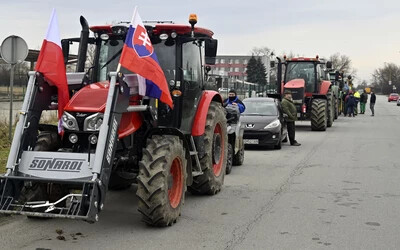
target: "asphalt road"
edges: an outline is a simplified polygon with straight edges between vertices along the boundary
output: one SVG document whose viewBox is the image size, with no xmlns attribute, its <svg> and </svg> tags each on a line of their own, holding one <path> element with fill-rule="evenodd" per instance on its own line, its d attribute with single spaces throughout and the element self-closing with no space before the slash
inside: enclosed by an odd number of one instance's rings
<svg viewBox="0 0 400 250">
<path fill-rule="evenodd" d="M 400 108 L 394 103 L 388 103 L 385 97 L 379 95 L 376 106 L 376 116 L 371 118 L 369 108 L 366 114 L 354 118 L 341 117 L 325 132 L 311 132 L 308 122 L 301 122 L 297 127 L 297 139 L 303 146 L 295 147 L 284 145 L 282 150 L 250 149 L 245 151 L 245 165 L 234 168 L 231 174 L 226 176 L 224 190 L 216 196 L 193 196 L 188 193 L 182 215 L 177 224 L 168 228 L 154 228 L 144 225 L 136 208 L 135 188 L 121 192 L 110 192 L 99 222 L 94 224 L 78 221 L 70 221 L 57 219 L 41 221 L 15 216 L 0 219 L 0 248 L 5 249 L 154 249 L 398 249 L 400 245 L 398 229 L 400 222 L 400 165 L 399 161 L 400 121 Z M 65 240 L 58 240 L 56 230 L 62 230 Z"/>
</svg>

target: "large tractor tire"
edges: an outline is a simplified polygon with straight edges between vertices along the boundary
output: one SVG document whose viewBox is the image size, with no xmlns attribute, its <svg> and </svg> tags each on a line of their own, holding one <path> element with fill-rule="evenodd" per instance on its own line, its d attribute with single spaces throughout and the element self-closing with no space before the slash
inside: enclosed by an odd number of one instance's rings
<svg viewBox="0 0 400 250">
<path fill-rule="evenodd" d="M 312 103 L 311 112 L 311 129 L 314 131 L 325 131 L 327 127 L 327 101 L 323 99 L 313 99 Z"/>
<path fill-rule="evenodd" d="M 327 127 L 331 127 L 333 125 L 335 112 L 334 109 L 334 102 L 333 95 L 331 91 L 330 90 L 327 94 Z"/>
<path fill-rule="evenodd" d="M 233 149 L 232 144 L 228 143 L 228 152 L 227 156 L 226 173 L 227 175 L 231 173 L 233 166 L 233 159 L 234 153 Z"/>
<path fill-rule="evenodd" d="M 334 118 L 335 120 L 338 119 L 339 115 L 339 102 L 337 97 L 334 97 Z"/>
<path fill-rule="evenodd" d="M 177 136 L 163 135 L 164 136 L 155 135 L 147 140 L 147 146 L 143 150 L 143 157 L 139 164 L 139 174 L 137 179 L 138 185 L 137 193 L 138 201 L 138 210 L 143 216 L 143 221 L 148 225 L 161 227 L 170 226 L 176 222 L 181 213 L 181 209 L 183 205 L 185 196 L 187 174 L 186 169 L 187 161 L 185 157 L 185 152 L 182 141 Z"/>
<path fill-rule="evenodd" d="M 224 109 L 221 104 L 212 101 L 207 114 L 204 138 L 204 148 L 205 156 L 199 161 L 202 168 L 203 174 L 193 178 L 193 184 L 187 189 L 193 194 L 204 194 L 213 195 L 219 192 L 222 187 L 226 170 L 228 151 L 228 140 L 226 119 Z"/>
<path fill-rule="evenodd" d="M 243 165 L 244 159 L 244 143 L 243 138 L 240 143 L 240 148 L 238 152 L 234 155 L 233 161 L 233 165 L 235 166 L 239 166 Z"/>
</svg>

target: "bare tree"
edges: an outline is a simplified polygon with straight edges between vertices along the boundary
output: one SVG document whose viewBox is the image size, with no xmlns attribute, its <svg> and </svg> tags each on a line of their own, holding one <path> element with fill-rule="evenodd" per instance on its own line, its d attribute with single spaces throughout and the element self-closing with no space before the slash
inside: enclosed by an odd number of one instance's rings
<svg viewBox="0 0 400 250">
<path fill-rule="evenodd" d="M 396 88 L 396 89 L 400 89 L 400 67 L 397 65 L 393 63 L 385 63 L 383 67 L 381 68 L 375 69 L 374 73 L 372 74 L 373 82 L 374 87 L 378 88 L 383 94 L 388 94 L 392 92 L 393 92 L 393 86 L 397 87 Z"/>
<path fill-rule="evenodd" d="M 351 74 L 355 73 L 355 71 L 352 67 L 352 62 L 350 58 L 346 55 L 342 55 L 339 53 L 335 53 L 329 57 L 329 61 L 333 62 L 332 63 L 333 68 L 338 71 L 343 72 L 347 75 L 347 74 Z"/>
<path fill-rule="evenodd" d="M 253 48 L 250 52 L 252 55 L 257 56 L 274 56 L 275 54 L 273 50 L 265 46 L 263 47 L 253 47 Z"/>
</svg>

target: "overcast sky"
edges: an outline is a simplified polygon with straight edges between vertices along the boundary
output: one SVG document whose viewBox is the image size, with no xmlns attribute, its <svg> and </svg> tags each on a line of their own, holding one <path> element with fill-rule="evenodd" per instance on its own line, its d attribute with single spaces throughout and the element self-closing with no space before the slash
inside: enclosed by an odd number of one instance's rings
<svg viewBox="0 0 400 250">
<path fill-rule="evenodd" d="M 369 1 L 353 0 L 342 1 L 308 0 L 288 0 L 284 1 L 270 0 L 215 0 L 211 1 L 207 0 L 189 2 L 173 0 L 134 1 L 100 0 L 71 0 L 67 1 L 51 0 L 0 0 L 0 41 L 10 35 L 19 35 L 27 41 L 29 48 L 38 49 L 44 38 L 52 8 L 56 8 L 58 16 L 61 37 L 78 37 L 80 32 L 79 15 L 86 17 L 90 25 L 98 25 L 122 20 L 127 21 L 131 19 L 134 6 L 138 5 L 138 10 L 143 20 L 171 20 L 177 23 L 186 23 L 190 13 L 196 13 L 198 17 L 198 26 L 206 27 L 214 31 L 215 38 L 219 39 L 219 54 L 247 55 L 254 46 L 266 46 L 273 49 L 279 54 L 291 52 L 309 57 L 317 55 L 325 57 L 338 52 L 349 56 L 358 72 L 358 80 L 370 80 L 373 69 L 383 66 L 384 62 L 392 62 L 400 65 L 400 1 L 392 0 Z"/>
</svg>

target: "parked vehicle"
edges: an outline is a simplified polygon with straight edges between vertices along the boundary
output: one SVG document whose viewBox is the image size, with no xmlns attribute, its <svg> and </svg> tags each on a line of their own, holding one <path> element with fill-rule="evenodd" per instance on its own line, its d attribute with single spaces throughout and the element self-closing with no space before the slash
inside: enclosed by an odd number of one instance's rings
<svg viewBox="0 0 400 250">
<path fill-rule="evenodd" d="M 395 101 L 397 101 L 399 98 L 399 94 L 395 93 L 391 93 L 388 97 L 388 102 Z"/>
<path fill-rule="evenodd" d="M 212 38 L 213 32 L 207 29 L 194 27 L 198 18 L 191 15 L 190 26 L 165 23 L 145 26 L 167 80 L 174 105 L 173 109 L 155 99 L 138 95 L 138 76 L 124 68 L 119 72 L 115 72 L 126 36 L 129 36 L 127 24 L 94 26 L 90 28 L 95 37 L 89 37 L 89 27 L 86 20 L 81 16 L 81 37 L 62 40 L 64 56 L 67 62 L 70 43 L 79 42 L 77 73 L 68 74 L 69 90 L 74 94 L 64 109 L 63 119 L 64 133 L 62 137 L 57 133 L 57 126 L 39 123 L 42 111 L 57 108 L 57 90 L 55 86 L 51 86 L 40 73 L 31 72 L 23 106 L 15 132 L 7 164 L 7 174 L 0 176 L 0 214 L 21 214 L 37 217 L 53 217 L 85 220 L 91 222 L 97 221 L 104 205 L 108 188 L 128 188 L 132 183 L 137 182 L 138 211 L 143 215 L 143 220 L 146 224 L 156 226 L 169 226 L 175 223 L 181 214 L 186 188 L 190 193 L 213 195 L 221 190 L 224 180 L 228 145 L 227 124 L 221 96 L 215 91 L 205 89 L 204 84 L 206 64 L 214 64 L 218 41 Z M 84 72 L 88 43 L 96 46 L 93 66 L 89 72 Z"/>
<path fill-rule="evenodd" d="M 265 97 L 256 97 L 252 98 L 247 98 L 242 101 L 246 106 L 246 110 L 242 114 L 242 122 L 244 125 L 244 144 L 251 145 L 273 146 L 277 149 L 281 149 L 282 143 L 287 141 L 287 130 L 286 123 L 284 119 L 280 101 L 277 99 Z"/>
<path fill-rule="evenodd" d="M 397 106 L 400 106 L 400 98 L 398 98 L 397 102 Z"/>
<path fill-rule="evenodd" d="M 227 113 L 226 118 L 227 118 L 228 146 L 228 154 L 227 159 L 226 174 L 230 174 L 232 170 L 232 166 L 238 166 L 243 164 L 244 158 L 244 144 L 243 140 L 244 128 L 241 121 L 241 115 L 238 106 L 230 105 L 226 105 L 225 109 Z"/>
<path fill-rule="evenodd" d="M 292 93 L 293 101 L 297 109 L 299 120 L 311 120 L 311 130 L 316 131 L 325 131 L 327 127 L 331 127 L 333 123 L 335 115 L 335 100 L 332 88 L 332 84 L 327 76 L 326 71 L 327 70 L 332 68 L 332 62 L 326 62 L 317 56 L 314 58 L 306 58 L 302 57 L 294 58 L 286 58 L 285 55 L 283 63 L 278 56 L 277 79 L 278 77 L 277 92 L 279 94 L 270 94 L 267 96 L 281 99 L 285 89 L 289 89 Z M 282 71 L 284 70 L 283 78 L 282 77 Z"/>
</svg>

